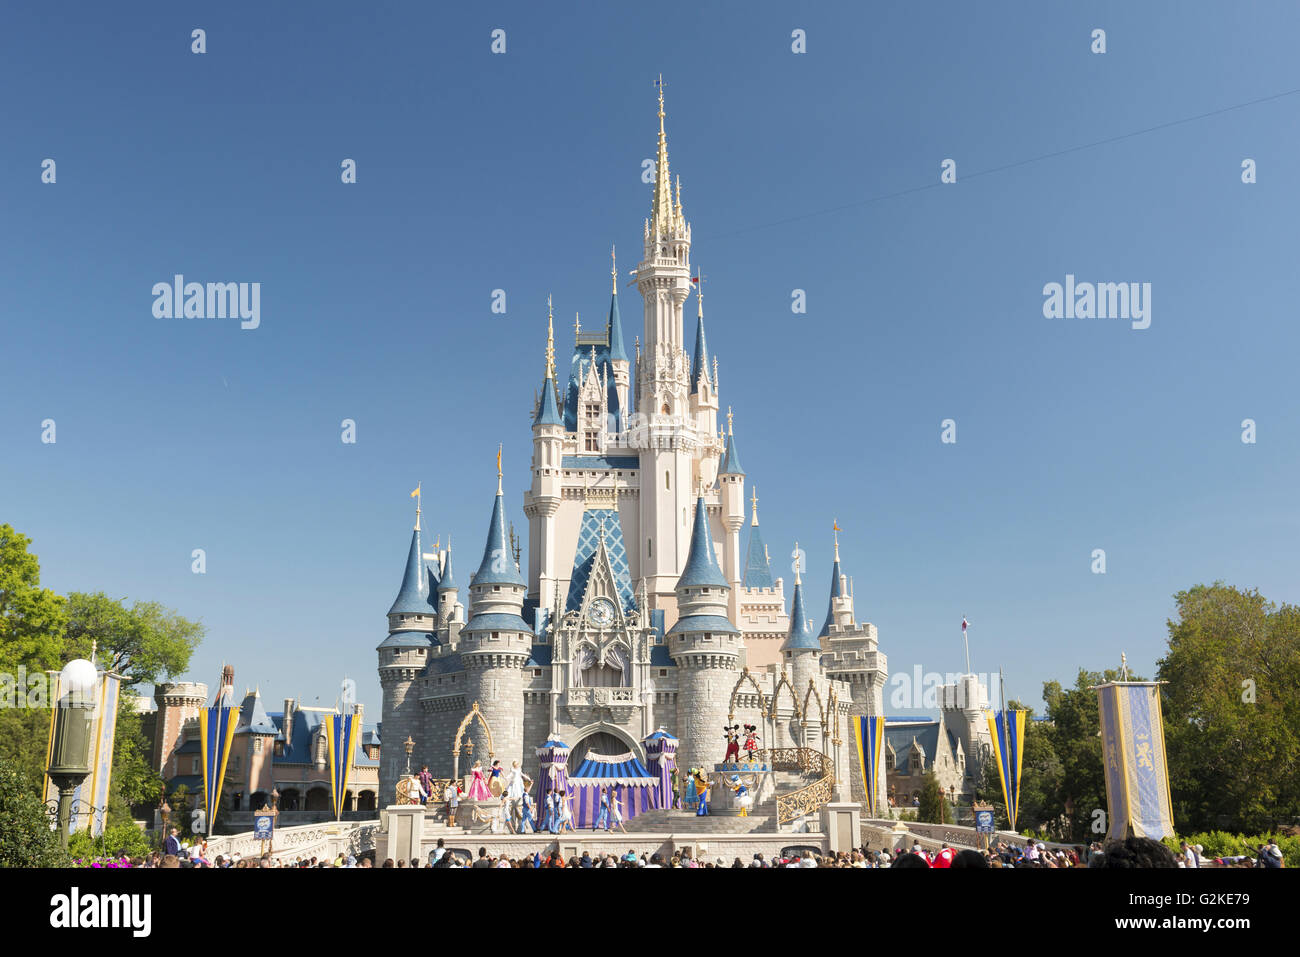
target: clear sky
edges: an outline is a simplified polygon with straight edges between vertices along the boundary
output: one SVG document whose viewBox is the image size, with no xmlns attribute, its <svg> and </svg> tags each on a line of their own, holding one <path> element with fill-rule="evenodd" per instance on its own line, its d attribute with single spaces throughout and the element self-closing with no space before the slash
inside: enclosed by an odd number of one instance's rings
<svg viewBox="0 0 1300 957">
<path fill-rule="evenodd" d="M 892 672 L 962 670 L 961 618 L 969 617 L 974 671 L 1006 670 L 1009 693 L 1038 704 L 1042 681 L 1128 662 L 1149 676 L 1163 650 L 1175 591 L 1218 578 L 1293 603 L 1298 595 L 1296 252 L 1300 9 L 1291 3 L 819 4 L 646 4 L 7 4 L 0 17 L 0 517 L 33 538 L 46 586 L 161 601 L 208 626 L 188 677 L 213 685 L 224 661 L 268 696 L 331 704 L 343 676 L 355 677 L 372 721 L 380 712 L 375 651 L 400 580 L 413 516 L 408 492 L 423 481 L 426 529 L 456 543 L 462 576 L 477 565 L 495 489 L 495 450 L 502 441 L 511 519 L 522 529 L 533 395 L 543 376 L 546 294 L 554 294 L 562 354 L 577 310 L 594 326 L 608 309 L 610 244 L 633 267 L 652 196 L 640 166 L 655 150 L 655 76 L 665 75 L 670 158 L 694 232 L 693 261 L 706 272 L 708 337 L 778 575 L 796 538 L 809 555 L 809 602 L 820 625 L 829 586 L 833 518 L 861 619 L 875 623 Z M 178 273 L 192 280 L 261 282 L 261 325 L 154 318 L 151 286 Z M 1150 328 L 1114 319 L 1045 319 L 1043 286 L 1078 281 L 1151 283 Z M 625 336 L 640 334 L 640 298 L 624 290 Z M 191 29 L 206 29 L 207 53 L 191 54 Z M 358 183 L 339 182 L 343 159 L 356 159 Z M 356 445 L 340 442 L 342 419 L 357 421 Z M 192 549 L 206 550 L 207 574 L 191 574 Z M 1256 160 L 1258 183 L 1242 184 L 1243 159 Z M 506 53 L 490 52 L 492 29 L 506 30 Z M 57 161 L 57 183 L 41 183 L 43 159 Z M 938 182 L 947 158 L 957 161 L 957 183 Z M 792 313 L 792 290 L 806 290 L 807 314 Z M 507 292 L 506 316 L 489 309 L 496 288 Z M 957 443 L 939 441 L 946 418 L 957 421 Z M 42 420 L 55 419 L 57 442 L 41 443 Z M 792 53 L 792 30 L 806 30 L 807 53 Z M 1106 53 L 1091 53 L 1093 29 L 1106 30 Z M 1241 442 L 1245 418 L 1257 421 L 1257 443 Z"/>
</svg>

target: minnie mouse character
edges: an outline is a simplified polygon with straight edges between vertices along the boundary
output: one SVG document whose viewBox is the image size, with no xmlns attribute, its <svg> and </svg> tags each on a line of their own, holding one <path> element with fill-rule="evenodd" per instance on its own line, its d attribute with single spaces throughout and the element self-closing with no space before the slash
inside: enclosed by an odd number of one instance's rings
<svg viewBox="0 0 1300 957">
<path fill-rule="evenodd" d="M 734 763 L 738 761 L 739 755 L 739 725 L 732 725 L 728 726 L 724 726 L 724 735 L 727 741 L 727 748 L 723 763 Z"/>
<path fill-rule="evenodd" d="M 757 725 L 744 724 L 745 738 L 744 748 L 746 752 L 746 758 L 747 762 L 753 763 L 753 752 L 757 749 L 759 736 L 757 734 Z"/>
</svg>

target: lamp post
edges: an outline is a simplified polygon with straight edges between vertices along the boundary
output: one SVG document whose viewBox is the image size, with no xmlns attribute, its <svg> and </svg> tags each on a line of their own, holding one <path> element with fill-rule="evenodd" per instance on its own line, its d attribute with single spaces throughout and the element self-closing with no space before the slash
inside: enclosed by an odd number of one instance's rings
<svg viewBox="0 0 1300 957">
<path fill-rule="evenodd" d="M 406 774 L 411 775 L 411 767 L 410 763 L 413 752 L 414 751 L 415 743 L 409 735 L 403 745 L 406 755 Z"/>
<path fill-rule="evenodd" d="M 51 760 L 47 773 L 58 790 L 58 818 L 61 846 L 66 849 L 70 832 L 73 793 L 90 773 L 91 732 L 96 702 L 95 690 L 98 674 L 94 664 L 84 659 L 77 659 L 67 663 L 60 674 L 61 695 L 54 709 L 51 739 Z"/>
</svg>

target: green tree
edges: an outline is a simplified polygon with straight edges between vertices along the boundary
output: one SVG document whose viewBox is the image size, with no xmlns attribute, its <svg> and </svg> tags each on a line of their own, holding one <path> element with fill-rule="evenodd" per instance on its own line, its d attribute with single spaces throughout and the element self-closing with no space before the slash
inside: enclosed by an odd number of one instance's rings
<svg viewBox="0 0 1300 957">
<path fill-rule="evenodd" d="M 1175 820 L 1180 830 L 1232 828 L 1254 834 L 1300 816 L 1300 609 L 1289 604 L 1279 607 L 1259 594 L 1216 582 L 1176 593 L 1177 619 L 1168 621 L 1169 651 L 1158 663 L 1158 677 L 1168 682 L 1162 690 L 1168 755 Z"/>
<path fill-rule="evenodd" d="M 161 677 L 183 674 L 205 631 L 201 623 L 188 620 L 157 602 L 137 601 L 128 610 L 123 600 L 113 599 L 101 592 L 91 594 L 75 592 L 68 596 L 67 607 L 66 652 L 71 655 L 89 658 L 93 644 L 100 665 L 121 675 L 125 685 L 152 684 Z"/>
<path fill-rule="evenodd" d="M 65 864 L 67 859 L 60 845 L 58 833 L 50 827 L 51 821 L 44 804 L 40 799 L 36 784 L 9 762 L 0 761 L 0 867 L 56 867 Z"/>
<path fill-rule="evenodd" d="M 52 591 L 41 587 L 38 557 L 27 551 L 30 539 L 20 534 L 8 523 L 0 526 L 0 671 L 15 674 L 21 664 L 29 673 L 62 668 L 62 642 L 66 618 L 63 599 Z"/>
<path fill-rule="evenodd" d="M 937 777 L 933 771 L 927 771 L 923 777 L 923 781 L 919 798 L 920 802 L 917 812 L 917 821 L 943 824 L 952 822 L 952 817 L 943 790 Z"/>
</svg>

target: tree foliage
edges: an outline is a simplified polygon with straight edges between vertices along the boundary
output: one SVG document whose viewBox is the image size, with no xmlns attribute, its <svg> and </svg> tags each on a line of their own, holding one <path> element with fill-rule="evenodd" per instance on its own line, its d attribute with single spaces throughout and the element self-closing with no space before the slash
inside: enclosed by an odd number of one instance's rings
<svg viewBox="0 0 1300 957">
<path fill-rule="evenodd" d="M 128 609 L 122 600 L 110 598 L 102 592 L 92 594 L 73 592 L 67 598 L 66 654 L 89 658 L 93 644 L 100 663 L 106 668 L 123 675 L 125 685 L 150 684 L 162 677 L 183 674 L 204 632 L 201 623 L 191 621 L 155 602 L 136 602 Z"/>
<path fill-rule="evenodd" d="M 933 770 L 924 773 L 919 799 L 920 803 L 917 812 L 917 821 L 926 822 L 943 824 L 952 822 L 952 815 L 941 785 Z"/>
<path fill-rule="evenodd" d="M 1256 591 L 1246 591 L 1220 583 L 1192 587 L 1176 595 L 1178 619 L 1168 621 L 1169 651 L 1158 663 L 1158 676 L 1167 682 L 1162 691 L 1175 820 L 1181 829 L 1262 831 L 1300 817 L 1300 609 L 1290 605 L 1275 606 Z"/>
<path fill-rule="evenodd" d="M 0 670 L 13 674 L 21 664 L 30 672 L 62 668 L 62 642 L 66 619 L 63 599 L 52 591 L 40 587 L 39 561 L 36 556 L 27 551 L 30 539 L 18 533 L 8 523 L 0 526 Z"/>
<path fill-rule="evenodd" d="M 51 820 L 39 795 L 37 784 L 9 762 L 0 760 L 0 867 L 51 867 L 64 865 L 67 859 L 60 845 L 57 832 L 51 829 Z"/>
</svg>

